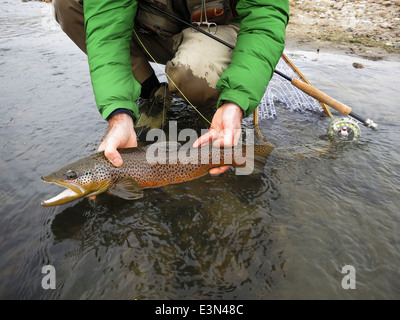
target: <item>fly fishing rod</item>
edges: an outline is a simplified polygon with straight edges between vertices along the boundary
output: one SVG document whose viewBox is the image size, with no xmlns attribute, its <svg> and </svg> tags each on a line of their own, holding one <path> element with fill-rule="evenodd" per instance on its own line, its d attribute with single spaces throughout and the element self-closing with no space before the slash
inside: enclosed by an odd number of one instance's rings
<svg viewBox="0 0 400 320">
<path fill-rule="evenodd" d="M 275 73 L 287 80 L 293 85 L 303 92 L 319 101 L 328 105 L 342 114 L 346 116 L 349 116 L 361 122 L 365 126 L 374 130 L 377 130 L 377 125 L 371 119 L 367 119 L 351 111 L 353 110 L 348 106 L 332 98 L 320 90 L 309 84 L 302 81 L 298 79 L 292 78 L 285 74 L 277 70 L 274 70 L 274 74 Z M 233 50 L 236 47 L 219 38 L 195 25 L 191 24 L 180 18 L 174 15 L 151 3 L 144 1 L 142 3 L 158 11 L 203 34 L 217 41 Z"/>
</svg>

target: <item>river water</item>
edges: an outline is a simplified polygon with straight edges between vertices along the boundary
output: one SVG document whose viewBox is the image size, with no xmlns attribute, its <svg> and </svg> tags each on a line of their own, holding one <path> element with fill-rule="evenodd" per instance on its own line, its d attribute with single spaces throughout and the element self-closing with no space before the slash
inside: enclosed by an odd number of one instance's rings
<svg viewBox="0 0 400 320">
<path fill-rule="evenodd" d="M 71 161 L 95 152 L 107 128 L 95 107 L 86 58 L 52 20 L 50 3 L 3 0 L 0 4 L 0 174 L 0 299 L 400 299 L 400 239 L 399 186 L 400 154 L 399 114 L 400 62 L 370 61 L 326 53 L 285 52 L 311 82 L 326 93 L 353 107 L 356 112 L 370 117 L 380 126 L 376 132 L 363 127 L 360 141 L 349 143 L 332 142 L 324 136 L 332 119 L 319 114 L 296 112 L 277 106 L 278 119 L 263 120 L 261 124 L 263 135 L 277 147 L 269 157 L 262 173 L 254 176 L 236 176 L 232 170 L 216 177 L 209 176 L 165 189 L 146 190 L 145 197 L 137 201 L 126 201 L 103 193 L 94 202 L 85 199 L 58 207 L 42 208 L 39 202 L 61 192 L 60 187 L 42 182 L 40 177 Z M 190 108 L 177 104 L 169 114 L 181 123 L 206 126 Z M 50 264 L 56 269 L 56 288 L 45 290 L 42 286 L 42 267 Z M 348 270 L 344 266 L 353 266 L 356 288 L 346 289 Z M 365 69 L 353 69 L 352 62 L 365 64 Z M 245 126 L 252 126 L 247 119 Z"/>
</svg>

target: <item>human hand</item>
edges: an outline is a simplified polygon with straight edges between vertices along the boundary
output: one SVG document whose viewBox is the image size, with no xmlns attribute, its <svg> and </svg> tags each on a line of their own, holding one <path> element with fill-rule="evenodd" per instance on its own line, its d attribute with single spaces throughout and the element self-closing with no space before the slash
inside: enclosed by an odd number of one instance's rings
<svg viewBox="0 0 400 320">
<path fill-rule="evenodd" d="M 109 127 L 106 135 L 99 147 L 97 151 L 103 151 L 106 157 L 114 166 L 119 167 L 122 165 L 123 161 L 121 156 L 117 149 L 120 148 L 137 147 L 137 139 L 136 134 L 134 129 L 133 120 L 131 116 L 127 114 L 123 113 L 118 113 L 108 120 L 109 123 Z"/>
<path fill-rule="evenodd" d="M 216 140 L 212 143 L 216 147 L 231 147 L 237 145 L 241 132 L 241 123 L 243 116 L 243 111 L 238 105 L 228 102 L 219 107 L 213 117 L 210 129 L 208 132 L 200 137 L 194 142 L 193 147 L 198 147 L 209 144 L 212 140 Z M 231 166 L 222 166 L 221 167 L 210 169 L 209 174 L 219 174 L 224 172 Z"/>
<path fill-rule="evenodd" d="M 133 121 L 132 117 L 127 114 L 123 113 L 119 113 L 108 119 L 109 127 L 105 137 L 99 147 L 97 151 L 103 151 L 106 157 L 114 166 L 118 167 L 122 165 L 123 161 L 121 156 L 117 149 L 120 148 L 137 147 L 137 139 L 136 134 L 134 128 Z M 90 199 L 95 200 L 97 196 L 91 196 Z"/>
</svg>

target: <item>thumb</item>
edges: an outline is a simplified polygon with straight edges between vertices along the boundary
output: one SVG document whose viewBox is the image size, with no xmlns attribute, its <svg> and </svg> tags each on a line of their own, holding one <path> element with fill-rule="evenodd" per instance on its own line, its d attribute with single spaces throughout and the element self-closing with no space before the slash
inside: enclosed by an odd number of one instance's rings
<svg viewBox="0 0 400 320">
<path fill-rule="evenodd" d="M 107 148 L 104 152 L 104 154 L 106 157 L 114 166 L 119 167 L 123 164 L 123 161 L 121 156 L 119 152 L 115 149 L 107 150 Z"/>
</svg>

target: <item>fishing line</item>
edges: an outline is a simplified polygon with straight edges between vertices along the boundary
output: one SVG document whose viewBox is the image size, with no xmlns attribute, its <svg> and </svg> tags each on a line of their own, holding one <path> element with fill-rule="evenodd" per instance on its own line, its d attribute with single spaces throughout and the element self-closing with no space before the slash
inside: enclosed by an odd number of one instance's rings
<svg viewBox="0 0 400 320">
<path fill-rule="evenodd" d="M 134 29 L 133 31 L 134 33 L 139 42 L 142 46 L 145 51 L 148 55 L 153 61 L 159 69 L 177 89 L 181 95 L 194 110 L 210 125 L 211 125 L 211 122 L 194 106 L 184 94 L 177 85 L 170 77 L 166 72 L 166 71 L 161 68 L 160 66 L 147 49 L 143 43 L 140 39 L 138 35 Z"/>
<path fill-rule="evenodd" d="M 133 30 L 134 33 L 139 42 L 145 51 L 159 69 L 168 79 L 177 89 L 182 96 L 193 109 L 211 126 L 211 122 L 196 108 L 184 94 L 177 85 L 170 77 L 166 72 L 167 71 L 163 70 L 154 58 L 147 49 L 139 37 L 135 30 Z M 261 136 L 263 141 L 267 146 L 267 144 L 262 135 Z M 165 107 L 165 97 L 164 99 L 164 109 Z M 242 141 L 240 142 L 244 145 L 246 144 Z M 164 121 L 164 114 L 163 116 L 163 123 Z M 166 91 L 166 86 L 165 89 Z"/>
<path fill-rule="evenodd" d="M 211 122 L 193 105 L 180 89 L 177 85 L 170 77 L 166 72 L 166 71 L 162 69 L 155 59 L 147 49 L 139 37 L 135 30 L 133 30 L 134 33 L 139 42 L 145 51 L 159 69 L 168 79 L 177 89 L 182 96 L 193 109 L 209 124 L 211 125 Z M 318 141 L 317 142 L 308 144 L 295 146 L 286 147 L 282 147 L 274 148 L 277 150 L 291 149 L 303 147 L 313 146 L 322 142 Z M 264 137 L 257 125 L 256 129 L 264 144 L 269 145 L 271 145 L 264 138 Z M 164 109 L 165 107 L 165 99 L 164 100 Z M 245 145 L 245 144 L 242 140 L 241 143 Z M 164 114 L 163 116 L 163 122 L 164 120 Z M 166 90 L 166 87 L 163 89 Z M 164 96 L 165 97 L 165 93 Z"/>
<path fill-rule="evenodd" d="M 170 77 L 166 72 L 167 71 L 163 70 L 159 64 L 147 49 L 144 44 L 139 37 L 135 30 L 133 30 L 134 33 L 139 42 L 145 51 L 155 64 L 157 67 L 168 79 L 177 89 L 182 96 L 193 109 L 209 124 L 211 125 L 211 122 L 196 108 L 184 94 L 177 85 Z M 293 149 L 303 147 L 313 146 L 322 142 L 318 141 L 317 142 L 308 144 L 295 146 L 286 147 L 282 147 L 274 148 L 277 150 Z M 257 124 L 256 126 L 256 130 L 258 134 L 262 140 L 265 145 L 270 145 L 270 143 L 266 141 Z M 165 107 L 165 97 L 164 99 L 164 109 Z M 241 141 L 242 144 L 245 145 L 245 142 Z M 166 91 L 164 93 L 164 98 L 166 95 Z M 164 122 L 164 113 L 163 115 L 163 124 Z M 165 86 L 164 90 L 168 90 Z M 151 109 L 153 106 L 152 104 Z"/>
<path fill-rule="evenodd" d="M 161 68 L 159 64 L 151 54 L 146 47 L 139 37 L 135 30 L 133 30 L 134 33 L 139 42 L 145 51 L 155 64 L 157 67 L 168 79 L 177 89 L 182 96 L 191 107 L 209 124 L 211 125 L 211 122 L 196 108 L 184 94 L 177 85 L 170 77 L 166 72 L 166 71 Z M 321 143 L 320 141 L 316 141 L 318 142 L 308 144 L 288 147 L 281 147 L 275 148 L 276 150 L 293 149 L 303 147 L 312 146 Z M 265 145 L 271 145 L 271 143 L 267 142 L 264 137 L 258 125 L 258 123 L 256 123 L 255 128 L 258 134 L 262 141 Z M 242 144 L 245 145 L 245 142 L 241 141 Z M 165 107 L 165 98 L 164 99 L 164 109 Z M 164 114 L 163 116 L 163 122 L 164 120 Z M 166 90 L 166 86 L 164 89 Z M 165 93 L 164 96 L 165 97 Z"/>
<path fill-rule="evenodd" d="M 211 127 L 211 122 L 193 105 L 180 89 L 177 85 L 170 77 L 166 72 L 166 71 L 162 69 L 155 59 L 150 53 L 147 49 L 144 44 L 140 39 L 138 35 L 134 29 L 133 31 L 134 33 L 139 42 L 143 48 L 144 50 L 152 60 L 158 68 L 168 79 L 177 89 L 182 96 L 186 101 Z M 265 145 L 270 145 L 264 138 L 258 126 L 256 126 L 257 133 L 259 134 Z M 245 145 L 245 142 L 241 141 L 241 144 Z M 164 108 L 165 106 L 165 98 L 164 100 Z"/>
</svg>

